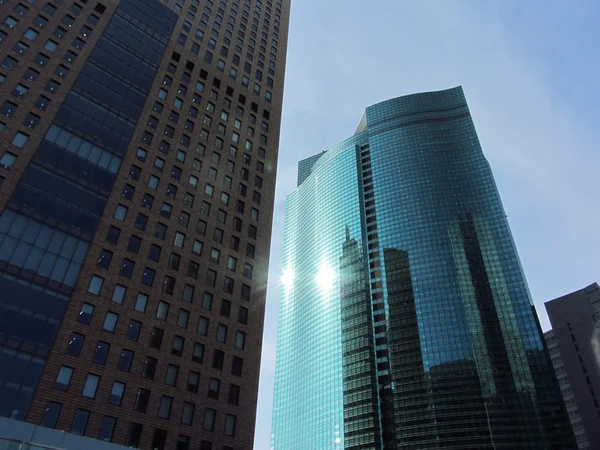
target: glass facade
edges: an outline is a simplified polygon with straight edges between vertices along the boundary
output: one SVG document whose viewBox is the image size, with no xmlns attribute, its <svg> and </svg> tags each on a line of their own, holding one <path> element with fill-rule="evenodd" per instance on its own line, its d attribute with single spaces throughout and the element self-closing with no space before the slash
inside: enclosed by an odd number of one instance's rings
<svg viewBox="0 0 600 450">
<path fill-rule="evenodd" d="M 287 199 L 272 441 L 272 449 L 447 448 L 576 448 L 524 276 L 491 170 L 482 150 L 461 87 L 445 91 L 404 96 L 369 107 L 355 135 L 329 151 L 300 163 L 299 186 Z"/>
</svg>

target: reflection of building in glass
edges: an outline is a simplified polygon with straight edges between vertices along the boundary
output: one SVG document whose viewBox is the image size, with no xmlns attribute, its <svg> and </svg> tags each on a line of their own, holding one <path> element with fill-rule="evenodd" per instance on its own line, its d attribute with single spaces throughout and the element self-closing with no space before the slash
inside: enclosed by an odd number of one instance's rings
<svg viewBox="0 0 600 450">
<path fill-rule="evenodd" d="M 546 303 L 546 308 L 553 328 L 545 334 L 548 348 L 578 445 L 579 450 L 600 448 L 600 367 L 600 287 L 596 282 L 585 288 Z"/>
<path fill-rule="evenodd" d="M 461 88 L 415 95 L 390 100 L 368 108 L 354 136 L 327 151 L 301 162 L 298 188 L 287 197 L 283 267 L 286 281 L 281 300 L 272 441 L 273 450 L 316 449 L 472 448 L 567 449 L 576 447 L 544 345 L 532 302 L 489 165 L 484 156 Z"/>
</svg>

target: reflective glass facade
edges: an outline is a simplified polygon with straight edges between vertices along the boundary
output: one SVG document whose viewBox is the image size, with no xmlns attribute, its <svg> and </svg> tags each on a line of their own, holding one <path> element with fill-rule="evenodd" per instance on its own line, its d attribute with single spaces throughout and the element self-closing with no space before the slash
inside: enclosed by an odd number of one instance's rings
<svg viewBox="0 0 600 450">
<path fill-rule="evenodd" d="M 490 167 L 483 154 L 461 87 L 450 90 L 406 96 L 369 107 L 355 135 L 324 154 L 299 163 L 304 173 L 296 190 L 288 196 L 287 203 L 272 441 L 272 449 L 449 448 L 574 448 L 573 438 L 524 276 Z"/>
</svg>

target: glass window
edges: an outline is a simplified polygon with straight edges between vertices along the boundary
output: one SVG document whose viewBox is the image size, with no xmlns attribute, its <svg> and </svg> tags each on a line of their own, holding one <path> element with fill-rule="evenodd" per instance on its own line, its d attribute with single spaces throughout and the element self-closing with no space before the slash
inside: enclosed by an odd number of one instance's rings
<svg viewBox="0 0 600 450">
<path fill-rule="evenodd" d="M 231 437 L 235 436 L 236 418 L 236 416 L 230 414 L 226 414 L 225 424 L 225 428 L 224 432 L 226 436 L 231 436 Z"/>
<path fill-rule="evenodd" d="M 199 335 L 206 336 L 208 332 L 209 320 L 208 318 L 201 316 L 200 316 L 198 320 L 197 332 Z"/>
<path fill-rule="evenodd" d="M 125 389 L 125 384 L 115 381 L 113 384 L 109 398 L 109 404 L 117 406 L 121 405 Z"/>
<path fill-rule="evenodd" d="M 110 344 L 106 343 L 107 342 L 98 341 L 96 345 L 93 357 L 92 362 L 97 364 L 104 365 L 110 348 Z"/>
<path fill-rule="evenodd" d="M 131 320 L 127 331 L 127 338 L 133 341 L 137 341 L 138 340 L 142 325 L 141 322 L 135 320 Z"/>
<path fill-rule="evenodd" d="M 84 303 L 80 311 L 77 321 L 85 325 L 89 325 L 95 308 L 92 304 Z"/>
<path fill-rule="evenodd" d="M 12 145 L 13 145 L 19 148 L 23 148 L 27 142 L 29 138 L 29 136 L 21 132 L 17 132 L 15 136 L 12 141 Z"/>
<path fill-rule="evenodd" d="M 144 313 L 146 310 L 147 305 L 148 301 L 148 297 L 146 294 L 138 293 L 135 304 L 134 309 L 137 311 Z"/>
<path fill-rule="evenodd" d="M 194 414 L 195 408 L 195 404 L 189 402 L 185 402 L 183 407 L 182 418 L 182 423 L 186 425 L 192 425 L 193 423 Z"/>
<path fill-rule="evenodd" d="M 204 350 L 205 348 L 204 344 L 199 343 L 195 343 L 193 351 L 193 355 L 192 357 L 193 361 L 200 363 L 202 363 L 204 354 Z"/>
<path fill-rule="evenodd" d="M 71 378 L 73 374 L 74 369 L 66 366 L 61 366 L 58 373 L 55 383 L 55 389 L 61 391 L 67 391 L 70 384 Z"/>
<path fill-rule="evenodd" d="M 170 417 L 173 399 L 172 397 L 163 395 L 161 398 L 158 415 L 158 417 L 165 419 L 169 419 Z"/>
<path fill-rule="evenodd" d="M 209 431 L 213 431 L 214 429 L 215 420 L 216 416 L 216 410 L 210 408 L 206 408 L 205 415 L 203 425 L 203 429 Z"/>
<path fill-rule="evenodd" d="M 99 440 L 107 442 L 111 442 L 113 437 L 114 430 L 116 425 L 117 419 L 110 417 L 104 417 L 101 426 L 98 438 Z"/>
<path fill-rule="evenodd" d="M 94 275 L 93 275 L 91 279 L 90 283 L 88 287 L 88 292 L 95 295 L 99 295 L 101 291 L 104 280 L 104 278 Z"/>
<path fill-rule="evenodd" d="M 226 325 L 220 324 L 219 323 L 217 330 L 217 339 L 219 342 L 226 343 L 227 337 L 228 328 Z"/>
<path fill-rule="evenodd" d="M 129 350 L 123 349 L 120 356 L 119 361 L 117 366 L 118 370 L 128 373 L 130 370 L 134 354 L 135 353 Z"/>
<path fill-rule="evenodd" d="M 150 357 L 146 357 L 144 362 L 142 374 L 142 377 L 150 379 L 153 379 L 154 377 L 155 372 L 157 364 L 157 360 L 154 358 Z"/>
<path fill-rule="evenodd" d="M 170 304 L 166 302 L 162 301 L 158 305 L 156 317 L 161 320 L 167 320 Z"/>
<path fill-rule="evenodd" d="M 212 399 L 218 400 L 219 396 L 220 386 L 220 380 L 214 378 L 209 379 L 209 384 L 208 397 Z"/>
<path fill-rule="evenodd" d="M 76 435 L 84 435 L 90 413 L 89 411 L 78 409 L 75 414 L 74 419 L 72 423 L 71 432 Z"/>
<path fill-rule="evenodd" d="M 124 221 L 127 213 L 128 208 L 125 206 L 118 204 L 114 216 L 117 220 Z"/>
<path fill-rule="evenodd" d="M 96 393 L 100 378 L 99 376 L 92 374 L 88 374 L 83 390 L 82 395 L 89 398 L 95 398 Z"/>
<path fill-rule="evenodd" d="M 134 410 L 142 413 L 146 413 L 150 395 L 150 391 L 145 389 L 139 388 L 136 395 L 136 399 L 134 405 Z"/>
<path fill-rule="evenodd" d="M 85 339 L 84 335 L 77 333 L 73 333 L 67 345 L 67 349 L 66 353 L 72 356 L 78 357 L 79 355 Z"/>
<path fill-rule="evenodd" d="M 43 417 L 41 422 L 41 426 L 49 428 L 55 428 L 62 406 L 60 403 L 49 401 L 46 406 Z"/>
<path fill-rule="evenodd" d="M 173 339 L 171 351 L 171 354 L 178 356 L 182 356 L 183 352 L 184 342 L 185 341 L 183 337 L 175 335 Z"/>
<path fill-rule="evenodd" d="M 175 365 L 171 364 L 170 363 L 167 367 L 166 375 L 165 380 L 165 384 L 169 385 L 170 386 L 176 386 L 179 371 L 179 367 Z"/>
<path fill-rule="evenodd" d="M 107 312 L 104 323 L 103 328 L 103 330 L 108 332 L 113 333 L 116 327 L 119 315 L 115 313 L 111 312 Z"/>
</svg>

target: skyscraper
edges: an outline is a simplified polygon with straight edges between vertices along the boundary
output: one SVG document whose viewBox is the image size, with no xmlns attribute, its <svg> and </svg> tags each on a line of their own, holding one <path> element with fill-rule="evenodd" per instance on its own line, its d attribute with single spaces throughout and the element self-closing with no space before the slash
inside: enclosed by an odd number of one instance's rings
<svg viewBox="0 0 600 450">
<path fill-rule="evenodd" d="M 579 450 L 600 448 L 600 400 L 597 393 L 600 389 L 600 287 L 596 282 L 585 288 L 550 301 L 545 304 L 552 327 L 545 335 L 552 361 L 578 445 Z"/>
<path fill-rule="evenodd" d="M 473 449 L 561 449 L 574 448 L 574 440 L 493 176 L 481 149 L 462 88 L 399 97 L 367 108 L 355 134 L 321 155 L 301 162 L 297 189 L 287 197 L 272 437 L 273 450 L 316 449 L 420 449 L 424 448 Z"/>
<path fill-rule="evenodd" d="M 0 2 L 0 142 L 0 417 L 11 418 L 123 445 L 148 449 L 247 449 L 252 447 L 258 383 L 289 16 L 289 0 L 10 0 Z"/>
</svg>

